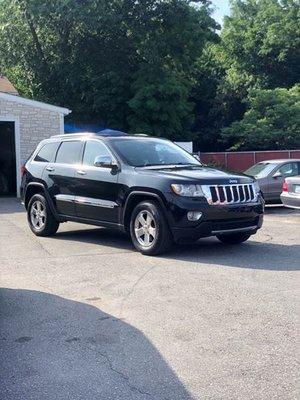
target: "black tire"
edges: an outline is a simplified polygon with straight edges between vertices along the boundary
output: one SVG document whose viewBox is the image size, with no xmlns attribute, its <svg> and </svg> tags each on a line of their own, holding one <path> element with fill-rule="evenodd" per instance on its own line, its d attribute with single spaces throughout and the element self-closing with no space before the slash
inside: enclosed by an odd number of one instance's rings
<svg viewBox="0 0 300 400">
<path fill-rule="evenodd" d="M 173 243 L 172 237 L 167 221 L 163 212 L 160 205 L 154 201 L 148 200 L 150 201 L 144 201 L 138 204 L 134 209 L 131 215 L 130 226 L 130 233 L 132 241 L 136 249 L 145 255 L 158 255 L 163 253 L 170 249 Z M 140 242 L 145 240 L 142 238 L 147 239 L 143 236 L 139 239 L 135 230 L 138 216 L 142 216 L 144 211 L 144 216 L 150 214 L 152 217 L 154 222 L 151 221 L 151 224 L 148 229 L 155 229 L 155 239 L 152 235 L 153 238 L 149 245 L 144 245 Z M 151 239 L 151 233 L 150 236 Z"/>
<path fill-rule="evenodd" d="M 222 243 L 234 245 L 232 244 L 239 244 L 244 242 L 248 240 L 251 235 L 250 233 L 244 232 L 245 233 L 242 232 L 238 233 L 220 235 L 217 235 L 217 237 Z"/>
<path fill-rule="evenodd" d="M 27 209 L 27 217 L 30 228 L 36 236 L 44 236 L 42 237 L 49 236 L 55 234 L 59 226 L 59 222 L 55 218 L 51 210 L 45 197 L 41 194 L 34 194 L 30 200 Z M 32 216 L 32 213 L 34 213 L 33 209 L 35 209 L 40 202 L 42 205 L 43 214 L 41 213 L 43 221 L 41 224 L 40 228 L 36 225 Z"/>
</svg>

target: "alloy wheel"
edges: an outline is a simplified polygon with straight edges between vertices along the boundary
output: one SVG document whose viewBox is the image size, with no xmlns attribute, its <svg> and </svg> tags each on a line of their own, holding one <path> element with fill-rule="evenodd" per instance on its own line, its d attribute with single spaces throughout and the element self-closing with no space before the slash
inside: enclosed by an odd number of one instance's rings
<svg viewBox="0 0 300 400">
<path fill-rule="evenodd" d="M 41 201 L 37 200 L 32 204 L 30 212 L 30 219 L 33 226 L 36 230 L 40 230 L 44 228 L 46 221 L 46 213 L 44 204 Z"/>
<path fill-rule="evenodd" d="M 134 230 L 137 241 L 144 247 L 149 247 L 153 244 L 156 239 L 157 235 L 157 228 L 154 217 L 150 212 L 146 210 L 141 210 L 137 215 L 135 219 L 134 226 Z"/>
</svg>

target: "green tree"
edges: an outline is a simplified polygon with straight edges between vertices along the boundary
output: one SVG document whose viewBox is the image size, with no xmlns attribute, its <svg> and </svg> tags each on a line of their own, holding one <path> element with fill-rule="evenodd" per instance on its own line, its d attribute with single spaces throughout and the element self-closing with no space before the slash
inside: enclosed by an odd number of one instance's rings
<svg viewBox="0 0 300 400">
<path fill-rule="evenodd" d="M 129 105 L 132 112 L 129 116 L 129 123 L 132 133 L 138 133 L 142 132 L 151 135 L 155 135 L 172 138 L 174 140 L 186 140 L 191 139 L 190 131 L 193 120 L 193 105 L 189 100 L 189 92 L 188 87 L 184 82 L 180 82 L 176 76 L 171 74 L 167 75 L 165 71 L 160 71 L 156 68 L 155 72 L 150 69 L 146 68 L 140 71 L 134 84 L 135 94 L 133 98 L 129 101 Z"/>
<path fill-rule="evenodd" d="M 255 150 L 259 149 L 274 150 L 300 148 L 300 86 L 297 85 L 290 89 L 282 88 L 277 88 L 272 90 L 260 89 L 252 89 L 247 99 L 247 110 L 242 120 L 234 122 L 230 127 L 224 129 L 222 134 L 224 142 L 231 145 L 230 150 Z"/>
<path fill-rule="evenodd" d="M 223 50 L 225 54 L 225 62 L 227 67 L 226 76 L 227 81 L 236 89 L 242 86 L 247 88 L 253 86 L 265 88 L 286 87 L 291 87 L 300 81 L 300 5 L 299 0 L 232 0 L 231 16 L 225 18 L 224 28 L 221 33 Z"/>
<path fill-rule="evenodd" d="M 196 8 L 189 5 L 190 1 L 179 1 L 175 0 L 158 2 L 157 7 L 152 12 L 148 19 L 148 34 L 142 37 L 140 49 L 143 60 L 139 66 L 132 86 L 134 95 L 132 99 L 128 102 L 131 112 L 128 119 L 131 132 L 141 131 L 148 133 L 176 139 L 191 139 L 191 129 L 194 116 L 194 105 L 191 94 L 194 65 L 207 42 L 215 40 L 216 36 L 214 31 L 217 26 L 215 22 L 210 16 L 210 11 L 207 5 Z M 142 15 L 145 19 L 145 10 Z"/>
<path fill-rule="evenodd" d="M 222 129 L 229 126 L 235 121 L 241 120 L 246 110 L 246 99 L 250 90 L 254 88 L 261 88 L 272 89 L 278 87 L 290 87 L 299 82 L 300 48 L 300 12 L 299 1 L 291 0 L 232 0 L 231 16 L 225 18 L 224 25 L 220 35 L 219 43 L 207 46 L 198 61 L 193 90 L 193 95 L 196 105 L 196 119 L 195 129 L 198 133 L 197 138 L 198 147 L 202 150 L 223 150 L 226 143 L 220 139 Z"/>
<path fill-rule="evenodd" d="M 23 94 L 38 99 L 68 106 L 73 110 L 73 118 L 101 121 L 106 124 L 113 123 L 122 125 L 126 120 L 126 101 L 130 98 L 129 92 L 130 78 L 134 64 L 132 60 L 134 52 L 133 46 L 127 34 L 127 29 L 122 22 L 122 16 L 118 2 L 109 2 L 102 0 L 81 2 L 73 0 L 0 0 L 0 58 L 1 68 Z"/>
<path fill-rule="evenodd" d="M 216 23 L 210 16 L 209 1 L 199 1 L 197 7 L 187 0 L 87 0 L 83 1 L 69 0 L 0 0 L 0 68 L 24 95 L 67 106 L 73 110 L 71 117 L 76 120 L 96 121 L 108 126 L 135 132 L 142 129 L 157 135 L 165 134 L 170 137 L 187 134 L 193 118 L 192 105 L 189 95 L 191 89 L 190 76 L 192 65 L 201 53 L 206 42 L 215 36 Z M 153 113 L 153 102 L 159 111 Z"/>
</svg>

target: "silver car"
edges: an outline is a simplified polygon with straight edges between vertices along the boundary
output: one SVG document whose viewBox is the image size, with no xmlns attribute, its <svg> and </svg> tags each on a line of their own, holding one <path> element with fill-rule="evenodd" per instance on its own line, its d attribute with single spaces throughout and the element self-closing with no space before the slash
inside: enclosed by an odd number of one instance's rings
<svg viewBox="0 0 300 400">
<path fill-rule="evenodd" d="M 294 177 L 286 178 L 283 184 L 281 196 L 281 200 L 284 206 L 291 208 L 293 208 L 300 209 L 300 176 L 296 176 Z"/>
<path fill-rule="evenodd" d="M 257 179 L 265 200 L 268 203 L 281 203 L 280 195 L 282 190 L 282 185 L 285 178 L 291 177 L 295 176 L 300 175 L 300 159 L 282 159 L 280 160 L 269 160 L 260 162 L 251 167 L 245 171 L 245 174 L 255 177 Z"/>
</svg>

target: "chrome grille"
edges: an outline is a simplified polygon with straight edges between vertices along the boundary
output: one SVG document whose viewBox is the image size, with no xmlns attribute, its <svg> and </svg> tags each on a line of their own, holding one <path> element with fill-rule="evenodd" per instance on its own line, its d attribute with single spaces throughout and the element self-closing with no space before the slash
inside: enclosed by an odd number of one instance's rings
<svg viewBox="0 0 300 400">
<path fill-rule="evenodd" d="M 205 196 L 209 204 L 216 205 L 230 204 L 241 203 L 248 203 L 257 201 L 257 195 L 252 184 L 238 184 L 234 185 L 202 185 L 202 189 Z"/>
</svg>

